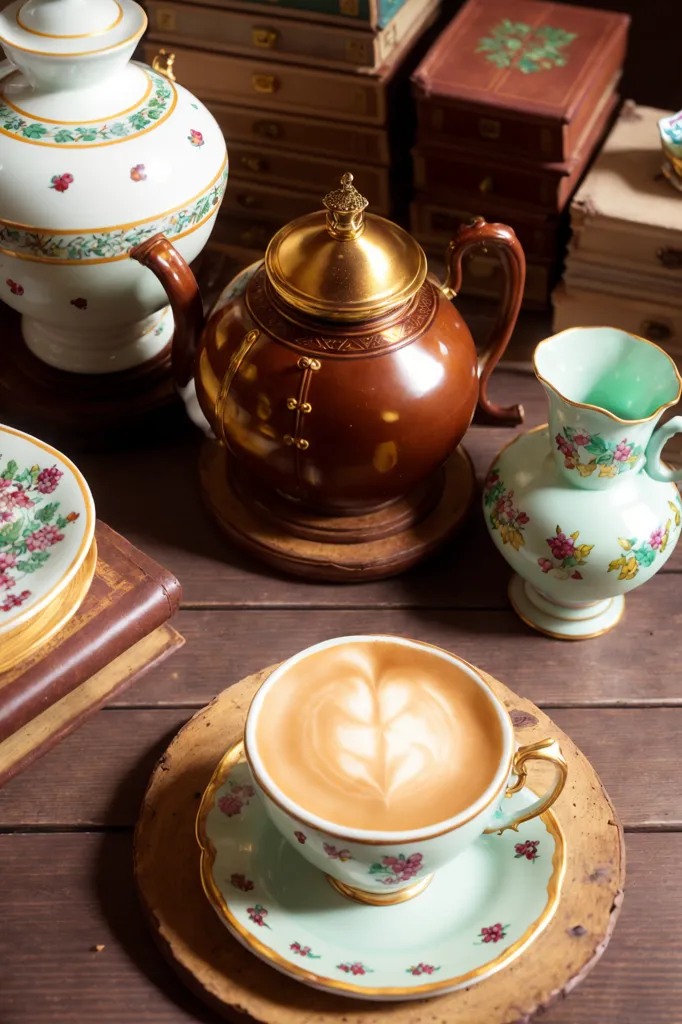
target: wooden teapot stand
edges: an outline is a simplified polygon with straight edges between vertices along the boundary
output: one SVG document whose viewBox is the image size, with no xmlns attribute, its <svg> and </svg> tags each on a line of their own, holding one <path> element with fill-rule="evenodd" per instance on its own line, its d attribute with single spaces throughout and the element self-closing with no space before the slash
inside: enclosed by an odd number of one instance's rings
<svg viewBox="0 0 682 1024">
<path fill-rule="evenodd" d="M 75 449 L 98 449 L 114 442 L 119 446 L 126 436 L 139 439 L 141 431 L 146 438 L 153 432 L 167 434 L 170 422 L 185 423 L 186 417 L 183 406 L 176 393 L 171 372 L 171 342 L 158 356 L 141 366 L 110 374 L 75 374 L 56 369 L 34 356 L 24 342 L 20 327 L 20 315 L 3 305 L 0 323 L 0 420 L 39 435 L 66 441 Z"/>
<path fill-rule="evenodd" d="M 426 558 L 457 531 L 470 511 L 476 492 L 475 474 L 468 452 L 460 445 L 435 476 L 403 498 L 370 514 L 327 517 L 301 509 L 272 491 L 259 489 L 238 475 L 234 462 L 226 448 L 214 440 L 207 440 L 202 449 L 200 461 L 200 481 L 205 502 L 224 532 L 236 543 L 262 561 L 288 574 L 324 581 L 356 582 L 383 578 L 400 573 Z"/>
</svg>

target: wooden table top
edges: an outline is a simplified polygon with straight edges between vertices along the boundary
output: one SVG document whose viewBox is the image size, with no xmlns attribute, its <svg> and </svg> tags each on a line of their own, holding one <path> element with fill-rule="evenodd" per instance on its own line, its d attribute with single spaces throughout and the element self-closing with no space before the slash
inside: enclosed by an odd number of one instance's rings
<svg viewBox="0 0 682 1024">
<path fill-rule="evenodd" d="M 533 634 L 511 611 L 506 594 L 508 568 L 488 539 L 479 512 L 455 542 L 431 562 L 392 580 L 353 585 L 312 584 L 278 577 L 233 549 L 203 510 L 195 481 L 199 436 L 189 426 L 184 437 L 118 454 L 74 456 L 92 486 L 99 516 L 169 568 L 183 582 L 184 602 L 175 622 L 187 645 L 0 791 L 0 1023 L 13 1024 L 66 1021 L 81 1024 L 169 1024 L 217 1020 L 180 983 L 155 948 L 137 905 L 131 866 L 132 833 L 143 791 L 156 759 L 182 724 L 226 685 L 324 638 L 358 632 L 397 632 L 453 649 L 550 713 L 595 765 L 626 827 L 628 874 L 623 910 L 609 949 L 584 984 L 542 1018 L 549 1024 L 678 1024 L 682 1018 L 682 743 L 682 685 L 679 680 L 682 545 L 654 580 L 628 597 L 624 620 L 614 631 L 597 639 L 571 645 Z M 492 395 L 505 404 L 522 400 L 528 427 L 546 421 L 545 398 L 527 363 L 508 362 L 492 376 Z M 465 442 L 480 476 L 513 431 L 473 427 Z M 541 317 L 526 318 L 513 344 L 515 358 L 548 329 Z M 414 1022 L 439 1021 L 437 1001 L 414 1005 Z"/>
</svg>

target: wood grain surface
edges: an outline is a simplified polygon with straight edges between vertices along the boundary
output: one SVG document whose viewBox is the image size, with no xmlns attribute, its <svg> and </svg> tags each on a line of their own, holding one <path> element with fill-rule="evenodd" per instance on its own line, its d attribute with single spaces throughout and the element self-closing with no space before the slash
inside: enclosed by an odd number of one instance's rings
<svg viewBox="0 0 682 1024">
<path fill-rule="evenodd" d="M 619 628 L 597 640 L 568 645 L 535 635 L 516 619 L 506 600 L 507 566 L 490 544 L 478 513 L 453 545 L 431 562 L 393 580 L 352 586 L 304 583 L 278 576 L 233 550 L 204 511 L 195 482 L 200 439 L 189 427 L 183 435 L 103 455 L 71 453 L 90 481 L 100 516 L 177 574 L 183 583 L 185 604 L 175 624 L 187 639 L 186 646 L 0 792 L 0 1024 L 168 1024 L 217 1021 L 178 981 L 159 956 L 137 908 L 132 879 L 131 828 L 155 760 L 190 715 L 230 683 L 315 641 L 364 629 L 412 636 L 454 649 L 545 709 L 595 765 L 625 825 L 628 866 L 627 894 L 614 937 L 602 961 L 580 987 L 541 1018 L 550 1024 L 680 1024 L 682 1000 L 682 940 L 678 922 L 682 914 L 682 804 L 678 782 L 681 770 L 682 686 L 679 675 L 682 610 L 682 548 L 650 583 L 628 596 L 625 617 Z M 529 427 L 546 420 L 545 398 L 528 365 L 508 363 L 491 377 L 492 398 L 504 403 L 523 402 Z M 465 440 L 480 476 L 513 431 L 473 427 Z M 547 330 L 543 318 L 527 318 L 513 343 L 520 358 Z M 434 1002 L 413 1005 L 408 1024 L 461 1024 L 443 1016 Z"/>
</svg>

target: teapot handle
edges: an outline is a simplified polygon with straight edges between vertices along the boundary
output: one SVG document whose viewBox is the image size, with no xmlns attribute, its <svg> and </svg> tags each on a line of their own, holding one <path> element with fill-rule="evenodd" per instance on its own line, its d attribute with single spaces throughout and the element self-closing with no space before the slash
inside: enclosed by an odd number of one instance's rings
<svg viewBox="0 0 682 1024">
<path fill-rule="evenodd" d="M 475 246 L 489 246 L 497 251 L 503 264 L 504 272 L 504 291 L 497 319 L 487 343 L 478 360 L 479 386 L 478 411 L 483 414 L 483 419 L 497 424 L 514 425 L 523 422 L 524 414 L 521 406 L 502 407 L 489 399 L 487 393 L 488 379 L 506 348 L 516 323 L 524 291 L 526 266 L 523 250 L 513 230 L 504 224 L 487 223 L 483 218 L 477 217 L 471 222 L 460 227 L 446 252 L 447 278 L 441 290 L 447 299 L 455 298 L 460 288 L 462 279 L 462 259 L 466 251 Z"/>
<path fill-rule="evenodd" d="M 672 483 L 682 480 L 682 470 L 675 470 L 666 466 L 661 458 L 662 450 L 669 439 L 677 433 L 682 433 L 682 416 L 676 416 L 660 426 L 655 430 L 646 448 L 646 461 L 645 468 L 648 475 L 657 482 Z"/>
</svg>

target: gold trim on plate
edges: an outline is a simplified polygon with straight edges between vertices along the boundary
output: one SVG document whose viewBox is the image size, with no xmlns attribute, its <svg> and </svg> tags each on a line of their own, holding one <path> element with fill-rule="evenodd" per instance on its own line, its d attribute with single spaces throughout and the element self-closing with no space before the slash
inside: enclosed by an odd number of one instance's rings
<svg viewBox="0 0 682 1024">
<path fill-rule="evenodd" d="M 557 908 L 566 865 L 564 836 L 557 818 L 550 809 L 540 816 L 555 844 L 552 862 L 552 872 L 547 887 L 547 902 L 541 914 L 519 939 L 493 960 L 460 976 L 416 986 L 384 987 L 363 987 L 333 978 L 322 977 L 291 962 L 272 950 L 244 926 L 231 911 L 214 880 L 213 869 L 217 850 L 206 834 L 206 820 L 214 805 L 216 792 L 244 754 L 244 743 L 242 739 L 231 747 L 218 764 L 203 794 L 197 815 L 195 833 L 201 850 L 200 871 L 202 886 L 207 898 L 231 933 L 257 956 L 291 976 L 311 985 L 368 996 L 410 996 L 448 990 L 496 972 L 517 958 L 531 942 L 548 924 Z"/>
<path fill-rule="evenodd" d="M 46 594 L 35 603 L 30 605 L 11 622 L 8 629 L 0 633 L 0 643 L 3 643 L 4 637 L 11 635 L 21 623 L 27 623 L 41 612 L 68 584 L 84 560 L 86 551 L 91 545 L 94 538 L 94 503 L 83 475 L 67 456 L 46 443 L 20 430 L 0 424 L 0 440 L 3 434 L 9 434 L 25 440 L 48 453 L 52 457 L 63 464 L 73 474 L 83 499 L 85 507 L 85 528 L 82 540 L 72 561 L 61 577 Z"/>
<path fill-rule="evenodd" d="M 91 37 L 104 34 L 117 26 L 121 21 L 123 17 L 123 10 L 118 0 L 113 0 L 119 12 L 117 18 L 108 26 L 100 30 L 84 33 L 65 35 L 40 32 L 31 28 L 22 22 L 20 15 L 21 11 L 26 4 L 23 4 L 16 14 L 16 21 L 20 28 L 31 34 L 46 38 L 59 39 L 77 39 Z"/>
<path fill-rule="evenodd" d="M 130 106 L 120 111 L 111 114 L 105 118 L 100 117 L 95 119 L 74 121 L 58 120 L 43 117 L 22 109 L 10 101 L 5 94 L 4 85 L 16 76 L 22 74 L 18 70 L 11 73 L 3 79 L 3 86 L 0 90 L 0 97 L 3 103 L 20 115 L 45 124 L 70 125 L 79 126 L 84 125 L 106 123 L 129 113 L 145 103 L 151 93 L 153 85 L 152 79 L 144 68 L 140 68 L 143 72 L 147 80 L 147 87 L 142 97 Z M 138 133 L 113 141 L 127 141 L 145 133 L 149 129 L 144 129 Z M 57 143 L 52 144 L 42 143 L 44 145 L 52 145 L 58 148 L 75 148 L 68 145 Z M 157 123 L 162 123 L 173 109 L 174 103 L 166 113 Z M 78 148 L 91 148 L 79 144 Z M 19 141 L 32 141 L 19 138 Z M 17 138 L 10 133 L 5 133 L 12 137 Z M 175 93 L 175 101 L 177 101 L 177 93 Z"/>
<path fill-rule="evenodd" d="M 148 19 L 146 13 L 142 11 L 143 20 L 141 25 L 132 35 L 109 46 L 98 49 L 76 52 L 57 52 L 30 48 L 22 46 L 13 42 L 0 34 L 0 43 L 7 48 L 40 56 L 59 59 L 93 56 L 120 48 L 134 41 L 143 35 L 148 25 Z"/>
<path fill-rule="evenodd" d="M 70 582 L 42 613 L 8 633 L 2 635 L 2 641 L 0 657 L 0 673 L 7 672 L 31 656 L 68 623 L 78 610 L 90 587 L 97 566 L 97 544 L 94 537 L 91 546 L 82 564 Z"/>
<path fill-rule="evenodd" d="M 561 400 L 572 407 L 581 408 L 600 413 L 617 422 L 629 425 L 645 423 L 654 419 L 664 411 L 677 403 L 682 395 L 682 379 L 674 361 L 664 349 L 649 340 L 619 328 L 611 328 L 604 325 L 592 325 L 567 328 L 538 343 L 533 354 L 533 369 L 538 380 L 553 392 Z M 545 378 L 540 374 L 537 364 L 537 353 L 541 347 L 569 332 L 588 330 L 620 330 L 624 334 L 653 348 L 662 353 L 671 364 L 678 382 L 677 394 L 673 399 L 661 405 L 652 413 L 646 417 L 631 419 L 624 419 L 602 407 L 569 399 Z"/>
</svg>

